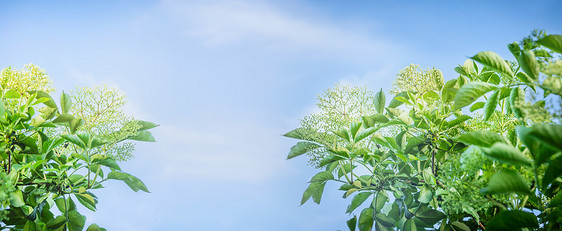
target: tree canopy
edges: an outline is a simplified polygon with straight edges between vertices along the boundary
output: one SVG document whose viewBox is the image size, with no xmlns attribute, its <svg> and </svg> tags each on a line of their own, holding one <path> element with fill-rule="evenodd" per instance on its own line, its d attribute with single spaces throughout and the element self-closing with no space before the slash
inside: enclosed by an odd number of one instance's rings
<svg viewBox="0 0 562 231">
<path fill-rule="evenodd" d="M 95 212 L 98 199 L 92 191 L 103 188 L 103 182 L 110 180 L 119 180 L 127 184 L 132 190 L 149 192 L 145 184 L 138 178 L 123 171 L 117 161 L 131 158 L 132 147 L 127 141 L 155 141 L 148 129 L 156 127 L 154 123 L 135 119 L 123 113 L 124 95 L 117 90 L 106 87 L 81 88 L 69 94 L 62 92 L 58 105 L 49 93 L 55 91 L 46 73 L 35 65 L 27 65 L 21 70 L 7 68 L 1 71 L 0 91 L 0 229 L 32 231 L 37 230 L 84 230 L 86 223 L 86 217 L 80 214 L 76 201 L 83 207 Z M 105 230 L 96 224 L 90 224 L 87 231 Z"/>
<path fill-rule="evenodd" d="M 562 191 L 562 128 L 560 116 L 562 89 L 562 35 L 549 35 L 542 31 L 536 31 L 520 42 L 509 43 L 507 47 L 513 56 L 514 61 L 506 60 L 493 51 L 479 52 L 454 69 L 460 76 L 445 82 L 441 71 L 432 68 L 425 71 L 416 65 L 411 65 L 399 72 L 390 98 L 381 90 L 374 94 L 364 89 L 358 96 L 353 94 L 354 87 L 334 88 L 342 93 L 321 95 L 319 99 L 320 112 L 306 117 L 301 122 L 302 127 L 289 132 L 284 136 L 301 140 L 289 151 L 288 160 L 306 153 L 320 172 L 313 176 L 302 197 L 301 205 L 309 200 L 320 203 L 325 185 L 329 182 L 339 184 L 345 198 L 352 198 L 346 212 L 353 216 L 347 223 L 350 230 L 421 230 L 428 229 L 451 230 L 518 230 L 523 229 L 558 230 L 562 229 Z M 348 117 L 338 111 L 355 109 L 357 104 L 367 109 Z M 322 107 L 325 102 L 341 102 L 329 111 Z M 345 100 L 345 95 L 354 95 L 351 101 Z"/>
</svg>

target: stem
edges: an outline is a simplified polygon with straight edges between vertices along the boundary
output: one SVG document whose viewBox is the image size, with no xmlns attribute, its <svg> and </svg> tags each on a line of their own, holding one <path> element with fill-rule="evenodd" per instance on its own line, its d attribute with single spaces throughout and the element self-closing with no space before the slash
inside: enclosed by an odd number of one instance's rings
<svg viewBox="0 0 562 231">
<path fill-rule="evenodd" d="M 338 166 L 339 164 L 340 168 L 344 174 L 344 175 L 346 178 L 349 184 L 353 184 L 353 180 L 352 182 L 347 175 L 347 174 L 344 167 L 342 166 L 341 161 L 338 161 Z"/>
</svg>

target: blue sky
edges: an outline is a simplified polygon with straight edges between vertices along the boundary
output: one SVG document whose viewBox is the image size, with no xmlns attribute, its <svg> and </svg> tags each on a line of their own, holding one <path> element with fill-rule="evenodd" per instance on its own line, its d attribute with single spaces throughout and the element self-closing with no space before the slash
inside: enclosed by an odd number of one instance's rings
<svg viewBox="0 0 562 231">
<path fill-rule="evenodd" d="M 381 88 L 388 91 L 397 72 L 411 63 L 419 64 L 424 68 L 435 67 L 442 70 L 447 80 L 456 76 L 452 68 L 477 52 L 491 50 L 511 59 L 505 44 L 522 39 L 536 28 L 562 35 L 562 2 L 554 0 L 524 1 L 388 1 L 276 1 L 244 0 L 182 1 L 176 0 L 130 1 L 0 1 L 0 67 L 22 68 L 27 63 L 37 64 L 48 72 L 59 91 L 105 83 L 118 88 L 128 94 L 127 112 L 139 118 L 161 124 L 152 132 L 159 142 L 138 144 L 135 159 L 121 164 L 123 169 L 141 178 L 153 193 L 135 193 L 119 182 L 107 184 L 107 188 L 96 192 L 100 200 L 97 213 L 84 212 L 88 217 L 87 223 L 95 222 L 111 230 L 280 230 L 345 230 L 347 202 L 334 184 L 326 188 L 322 203 L 299 206 L 301 196 L 315 170 L 307 166 L 304 158 L 286 161 L 286 153 L 295 142 L 280 135 L 299 126 L 298 119 L 314 111 L 315 96 L 339 82 L 368 86 L 373 91 Z"/>
</svg>

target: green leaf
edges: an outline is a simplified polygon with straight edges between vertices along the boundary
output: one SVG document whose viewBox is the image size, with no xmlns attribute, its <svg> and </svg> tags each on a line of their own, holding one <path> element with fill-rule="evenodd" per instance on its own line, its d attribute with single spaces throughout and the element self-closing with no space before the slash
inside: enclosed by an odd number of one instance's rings
<svg viewBox="0 0 562 231">
<path fill-rule="evenodd" d="M 516 171 L 512 170 L 503 170 L 498 172 L 493 175 L 488 183 L 487 187 L 481 189 L 480 191 L 485 194 L 511 193 L 512 192 L 524 194 L 531 194 L 529 187 L 522 177 Z"/>
<path fill-rule="evenodd" d="M 96 154 L 91 157 L 92 163 L 95 163 L 108 167 L 113 170 L 121 170 L 119 166 L 113 157 L 105 155 L 100 154 Z"/>
<path fill-rule="evenodd" d="M 305 203 L 312 197 L 314 202 L 318 204 L 320 203 L 321 198 L 325 185 L 325 183 L 311 183 L 307 188 L 303 194 L 303 196 L 301 200 L 301 205 Z"/>
<path fill-rule="evenodd" d="M 486 230 L 519 230 L 522 228 L 540 228 L 536 217 L 534 214 L 521 211 L 517 210 L 513 210 L 509 211 L 505 210 L 499 213 L 490 219 L 486 225 Z"/>
<path fill-rule="evenodd" d="M 50 94 L 47 93 L 42 91 L 28 91 L 29 94 L 34 95 L 32 94 L 37 94 L 36 98 L 38 99 L 41 98 L 48 98 L 49 100 L 43 103 L 47 106 L 51 108 L 58 108 L 56 104 L 50 95 Z"/>
<path fill-rule="evenodd" d="M 359 218 L 359 230 L 362 231 L 371 231 L 372 229 L 374 220 L 373 219 L 373 214 L 374 210 L 371 208 L 366 208 L 362 210 L 362 211 Z"/>
<path fill-rule="evenodd" d="M 69 212 L 68 217 L 69 221 L 68 222 L 68 230 L 71 231 L 82 231 L 83 228 L 85 224 L 86 218 L 86 217 L 82 215 L 75 210 L 73 210 Z"/>
<path fill-rule="evenodd" d="M 334 178 L 332 172 L 328 171 L 324 171 L 318 173 L 311 178 L 310 183 L 323 183 L 329 180 L 333 180 Z"/>
<path fill-rule="evenodd" d="M 484 118 L 483 116 L 484 121 L 488 121 L 488 120 L 496 109 L 500 90 L 497 90 L 489 97 L 484 106 Z"/>
<path fill-rule="evenodd" d="M 378 123 L 385 123 L 389 122 L 389 120 L 385 115 L 381 114 L 374 114 L 370 116 L 363 116 L 362 119 L 366 128 L 373 127 Z"/>
<path fill-rule="evenodd" d="M 480 52 L 471 58 L 476 61 L 492 69 L 501 73 L 505 74 L 510 77 L 513 77 L 513 73 L 509 64 L 502 58 L 497 53 L 490 51 L 483 51 L 485 52 Z"/>
<path fill-rule="evenodd" d="M 514 42 L 512 43 L 507 45 L 507 46 L 509 50 L 514 56 L 516 59 L 520 54 L 520 47 L 518 43 L 519 42 Z"/>
<path fill-rule="evenodd" d="M 375 108 L 378 113 L 382 113 L 384 112 L 385 104 L 386 98 L 385 100 L 385 95 L 381 87 L 381 89 L 380 91 L 376 93 L 374 100 L 374 104 Z"/>
<path fill-rule="evenodd" d="M 483 108 L 485 104 L 485 102 L 477 102 L 475 103 L 471 106 L 469 110 L 471 111 L 469 112 L 474 112 L 476 110 Z"/>
<path fill-rule="evenodd" d="M 508 144 L 509 142 L 505 137 L 496 133 L 490 131 L 486 131 L 485 130 L 481 131 L 476 131 L 468 132 L 463 134 L 457 138 L 455 139 L 466 144 L 470 144 L 479 146 L 484 147 L 490 147 L 494 144 L 498 142 L 504 143 Z"/>
<path fill-rule="evenodd" d="M 70 142 L 82 148 L 82 149 L 86 149 L 86 145 L 77 135 L 65 134 L 66 135 L 61 135 L 61 137 Z"/>
<path fill-rule="evenodd" d="M 516 87 L 511 90 L 509 98 L 509 105 L 510 103 L 512 113 L 518 118 L 522 118 L 522 113 L 520 108 L 519 107 L 520 104 L 524 103 L 525 99 L 525 93 L 524 89 L 519 87 Z"/>
<path fill-rule="evenodd" d="M 291 148 L 289 153 L 287 159 L 291 159 L 295 157 L 299 156 L 320 147 L 320 145 L 314 143 L 303 141 L 301 142 L 299 142 Z"/>
<path fill-rule="evenodd" d="M 86 231 L 104 231 L 105 229 L 99 227 L 97 224 L 94 223 L 92 224 L 88 227 Z"/>
<path fill-rule="evenodd" d="M 87 208 L 91 210 L 92 211 L 96 211 L 96 202 L 92 196 L 86 193 L 76 193 L 78 194 L 74 194 L 79 202 Z"/>
<path fill-rule="evenodd" d="M 550 49 L 558 53 L 562 53 L 562 35 L 548 35 L 538 40 L 537 43 Z"/>
<path fill-rule="evenodd" d="M 381 191 L 378 192 L 376 197 L 373 202 L 374 202 L 374 208 L 377 212 L 381 210 L 388 201 L 389 199 L 386 193 L 386 192 L 381 190 Z"/>
<path fill-rule="evenodd" d="M 551 146 L 552 147 L 557 149 L 562 150 L 562 125 L 550 124 L 543 125 L 538 125 L 530 128 L 530 129 L 526 135 L 536 139 Z M 520 134 L 521 137 L 521 133 Z"/>
<path fill-rule="evenodd" d="M 370 127 L 368 128 L 363 130 L 357 134 L 354 140 L 356 143 L 371 135 L 379 129 L 374 127 Z"/>
<path fill-rule="evenodd" d="M 517 59 L 520 66 L 523 70 L 531 79 L 535 81 L 538 79 L 539 71 L 539 66 L 538 62 L 537 62 L 534 54 L 533 51 L 529 50 L 525 50 L 521 51 L 521 54 Z"/>
<path fill-rule="evenodd" d="M 376 213 L 375 218 L 377 221 L 377 223 L 382 223 L 380 224 L 386 227 L 393 227 L 396 225 L 396 221 L 392 218 L 388 216 L 383 213 Z"/>
<path fill-rule="evenodd" d="M 403 104 L 404 103 L 396 99 L 396 97 L 408 97 L 408 91 L 404 91 L 399 93 L 398 93 L 391 101 L 388 106 L 388 108 L 395 108 Z"/>
<path fill-rule="evenodd" d="M 56 118 L 51 122 L 56 123 L 68 123 L 70 124 L 75 118 L 74 116 L 67 113 L 62 113 Z"/>
<path fill-rule="evenodd" d="M 145 192 L 149 192 L 146 186 L 141 180 L 136 177 L 126 173 L 115 171 L 113 171 L 108 174 L 107 178 L 110 179 L 120 180 L 126 183 L 132 190 L 136 192 L 139 190 L 141 190 Z"/>
<path fill-rule="evenodd" d="M 53 219 L 48 222 L 47 223 L 46 225 L 48 229 L 53 230 L 54 230 L 60 227 L 65 224 L 66 220 L 66 217 L 61 215 Z"/>
<path fill-rule="evenodd" d="M 461 87 L 458 91 L 455 97 L 454 108 L 459 109 L 469 105 L 486 93 L 490 91 L 498 88 L 497 86 L 492 84 L 480 82 L 471 82 Z"/>
<path fill-rule="evenodd" d="M 443 219 L 447 217 L 445 214 L 439 211 L 430 208 L 426 206 L 423 206 L 418 209 L 415 214 L 415 217 L 419 219 L 428 225 L 432 226 Z"/>
<path fill-rule="evenodd" d="M 346 213 L 351 213 L 358 207 L 367 199 L 373 194 L 370 192 L 362 192 L 354 196 L 350 205 L 348 205 Z"/>
<path fill-rule="evenodd" d="M 361 127 L 362 126 L 362 122 L 355 122 L 350 125 L 350 131 L 349 129 L 351 136 L 352 137 L 350 138 L 355 139 L 355 137 L 357 133 Z"/>
<path fill-rule="evenodd" d="M 9 99 L 13 99 L 20 98 L 21 96 L 21 94 L 15 90 L 13 89 L 8 89 L 10 90 L 6 91 L 3 97 L 4 98 Z"/>
<path fill-rule="evenodd" d="M 70 122 L 70 126 L 69 126 L 71 133 L 72 134 L 76 133 L 76 132 L 78 128 L 78 127 L 82 126 L 85 122 L 83 119 L 78 118 L 75 118 Z"/>
<path fill-rule="evenodd" d="M 344 128 L 341 129 L 336 131 L 332 131 L 334 134 L 343 139 L 349 142 L 350 140 L 350 138 L 348 130 Z"/>
<path fill-rule="evenodd" d="M 159 126 L 159 125 L 148 121 L 138 120 L 134 121 L 132 122 L 134 122 L 141 126 L 141 127 L 137 130 L 142 131 L 154 128 Z"/>
<path fill-rule="evenodd" d="M 33 221 L 29 220 L 27 220 L 23 228 L 23 231 L 35 231 L 36 229 L 36 225 Z"/>
<path fill-rule="evenodd" d="M 283 136 L 296 139 L 302 140 L 306 140 L 307 135 L 314 132 L 314 131 L 308 129 L 302 128 L 297 128 L 283 135 Z"/>
<path fill-rule="evenodd" d="M 60 97 L 60 101 L 61 109 L 62 113 L 67 113 L 69 112 L 72 105 L 71 96 L 67 94 L 63 91 Z"/>
<path fill-rule="evenodd" d="M 404 223 L 402 230 L 405 231 L 417 231 L 416 221 L 415 223 L 414 219 L 407 219 Z"/>
<path fill-rule="evenodd" d="M 419 202 L 424 203 L 429 203 L 433 198 L 432 189 L 426 184 L 425 184 L 421 187 L 418 199 Z"/>
<path fill-rule="evenodd" d="M 454 231 L 471 231 L 469 227 L 463 223 L 458 221 L 453 221 L 451 224 L 452 227 Z"/>
<path fill-rule="evenodd" d="M 356 228 L 357 218 L 355 215 L 354 217 L 347 221 L 346 223 L 350 231 L 355 231 Z"/>
<path fill-rule="evenodd" d="M 472 118 L 473 117 L 471 117 L 467 115 L 461 115 L 453 120 L 449 121 L 447 125 L 447 127 L 451 128 L 456 126 Z"/>
<path fill-rule="evenodd" d="M 545 173 L 544 174 L 542 181 L 542 185 L 544 188 L 559 177 L 562 176 L 562 156 L 558 156 L 558 157 L 550 161 L 549 162 L 548 167 Z"/>
<path fill-rule="evenodd" d="M 25 203 L 23 199 L 23 195 L 21 191 L 20 190 L 16 190 L 12 192 L 10 192 L 9 196 L 10 206 L 13 207 L 20 207 L 25 205 Z"/>
<path fill-rule="evenodd" d="M 154 142 L 156 141 L 152 135 L 149 131 L 139 131 L 137 134 L 130 137 L 128 139 L 132 140 L 148 142 Z"/>
<path fill-rule="evenodd" d="M 489 148 L 482 148 L 482 150 L 486 156 L 490 157 L 489 158 L 499 162 L 518 166 L 522 166 L 531 167 L 533 163 L 533 161 L 525 156 L 523 153 L 514 147 L 508 144 L 498 142 L 494 144 Z"/>
</svg>

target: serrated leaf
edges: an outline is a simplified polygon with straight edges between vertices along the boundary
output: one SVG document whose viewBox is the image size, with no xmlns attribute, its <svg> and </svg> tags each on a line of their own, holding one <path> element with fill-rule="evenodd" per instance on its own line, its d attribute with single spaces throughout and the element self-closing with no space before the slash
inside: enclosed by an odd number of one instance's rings
<svg viewBox="0 0 562 231">
<path fill-rule="evenodd" d="M 510 77 L 513 77 L 513 73 L 510 66 L 501 56 L 494 52 L 490 51 L 483 51 L 485 52 L 480 52 L 471 58 L 476 61 L 486 66 L 487 67 L 499 72 L 505 74 Z"/>
<path fill-rule="evenodd" d="M 510 192 L 525 194 L 531 194 L 529 187 L 522 177 L 516 171 L 510 170 L 503 170 L 498 172 L 493 175 L 488 183 L 487 187 L 481 189 L 480 191 L 485 194 L 512 193 Z"/>
<path fill-rule="evenodd" d="M 374 104 L 375 108 L 378 113 L 382 113 L 384 112 L 385 104 L 386 98 L 385 100 L 385 95 L 381 87 L 381 89 L 380 91 L 376 93 L 374 100 Z"/>
<path fill-rule="evenodd" d="M 484 118 L 483 116 L 484 121 L 488 121 L 488 120 L 496 109 L 500 90 L 495 90 L 490 96 L 487 100 L 484 106 Z"/>
<path fill-rule="evenodd" d="M 351 139 L 355 139 L 355 137 L 357 133 L 361 127 L 362 126 L 362 122 L 355 122 L 350 125 L 350 129 L 349 131 L 351 135 Z"/>
<path fill-rule="evenodd" d="M 519 230 L 522 228 L 540 228 L 538 223 L 537 218 L 534 214 L 521 211 L 517 210 L 513 210 L 509 211 L 505 210 L 499 213 L 490 219 L 486 225 L 486 230 Z"/>
<path fill-rule="evenodd" d="M 348 205 L 346 213 L 351 213 L 358 207 L 373 194 L 370 192 L 362 192 L 354 196 L 350 205 Z"/>
<path fill-rule="evenodd" d="M 388 201 L 389 199 L 385 191 L 379 191 L 377 194 L 377 196 L 374 200 L 374 208 L 377 212 L 381 210 Z"/>
<path fill-rule="evenodd" d="M 498 88 L 497 86 L 492 84 L 480 82 L 471 82 L 461 87 L 456 94 L 455 98 L 454 107 L 457 109 L 459 109 L 469 105 L 486 93 L 490 91 Z"/>
<path fill-rule="evenodd" d="M 544 37 L 538 40 L 537 39 L 537 43 L 550 49 L 558 53 L 562 53 L 562 35 L 548 35 Z"/>
<path fill-rule="evenodd" d="M 289 153 L 287 157 L 287 159 L 291 159 L 295 157 L 299 156 L 320 147 L 318 144 L 304 141 L 300 142 L 299 142 L 291 148 Z"/>
<path fill-rule="evenodd" d="M 396 222 L 393 218 L 388 216 L 383 213 L 376 213 L 375 218 L 377 222 L 377 223 L 381 223 L 383 226 L 388 227 L 394 227 L 396 223 Z"/>
<path fill-rule="evenodd" d="M 528 158 L 520 151 L 514 147 L 504 143 L 498 142 L 494 144 L 489 148 L 482 148 L 482 150 L 486 156 L 487 156 L 491 159 L 504 163 L 519 166 L 524 166 L 531 167 L 533 162 L 532 160 Z"/>
<path fill-rule="evenodd" d="M 88 227 L 86 231 L 101 231 L 106 230 L 101 228 L 96 224 L 94 223 L 92 224 Z"/>
<path fill-rule="evenodd" d="M 479 146 L 484 147 L 490 147 L 494 144 L 498 142 L 506 143 L 506 144 L 510 142 L 503 136 L 493 132 L 484 130 L 482 131 L 476 131 L 468 132 L 463 134 L 457 138 L 455 139 L 466 144 L 470 144 Z"/>
</svg>

